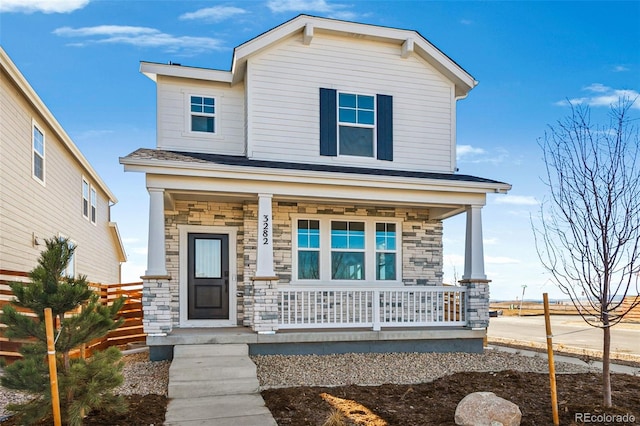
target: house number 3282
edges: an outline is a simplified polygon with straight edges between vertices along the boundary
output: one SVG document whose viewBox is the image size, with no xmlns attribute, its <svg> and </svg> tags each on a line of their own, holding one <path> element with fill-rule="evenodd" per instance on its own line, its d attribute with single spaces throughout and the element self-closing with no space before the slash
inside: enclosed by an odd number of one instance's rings
<svg viewBox="0 0 640 426">
<path fill-rule="evenodd" d="M 267 215 L 263 215 L 262 224 L 262 241 L 263 245 L 268 245 L 269 243 L 269 236 L 270 232 L 269 231 L 270 225 L 269 216 Z"/>
</svg>

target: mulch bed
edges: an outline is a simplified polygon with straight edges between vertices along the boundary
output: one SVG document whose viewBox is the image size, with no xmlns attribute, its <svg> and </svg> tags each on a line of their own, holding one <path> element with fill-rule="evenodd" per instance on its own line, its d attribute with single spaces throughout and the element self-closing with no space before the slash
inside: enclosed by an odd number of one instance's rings
<svg viewBox="0 0 640 426">
<path fill-rule="evenodd" d="M 548 426 L 553 424 L 551 412 L 549 374 L 527 373 L 515 371 L 504 371 L 494 373 L 457 373 L 425 384 L 403 385 L 319 387 L 301 387 L 264 390 L 262 394 L 268 407 L 280 426 L 322 425 L 332 413 L 333 408 L 318 395 L 324 392 L 345 399 L 354 400 L 368 408 L 392 426 L 455 425 L 454 418 L 455 409 L 460 400 L 469 393 L 480 391 L 489 391 L 518 405 L 522 413 L 522 426 Z M 587 425 L 640 425 L 640 378 L 629 375 L 613 374 L 612 379 L 613 407 L 604 409 L 602 403 L 601 375 L 596 374 L 557 375 L 558 402 L 561 425 L 583 425 L 575 421 L 577 413 L 590 413 L 594 416 L 601 414 L 635 416 L 635 423 L 607 422 L 592 422 Z M 357 424 L 347 421 L 347 425 Z"/>
</svg>

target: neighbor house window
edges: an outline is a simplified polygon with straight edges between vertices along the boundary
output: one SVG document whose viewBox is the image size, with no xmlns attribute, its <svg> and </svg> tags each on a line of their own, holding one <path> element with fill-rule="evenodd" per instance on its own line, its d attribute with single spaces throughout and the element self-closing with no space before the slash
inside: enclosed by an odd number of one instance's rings
<svg viewBox="0 0 640 426">
<path fill-rule="evenodd" d="M 45 137 L 43 131 L 42 132 L 34 122 L 33 127 L 33 137 L 32 144 L 33 152 L 32 165 L 32 169 L 33 177 L 43 183 L 45 179 Z"/>
<path fill-rule="evenodd" d="M 96 224 L 97 218 L 97 195 L 96 190 L 92 187 L 91 186 L 90 193 L 90 219 L 93 224 Z"/>
<path fill-rule="evenodd" d="M 339 127 L 338 134 L 338 151 L 339 155 L 347 155 L 367 157 L 374 157 L 375 137 L 375 96 L 346 93 L 338 93 L 338 123 Z"/>
<path fill-rule="evenodd" d="M 304 280 L 311 279 L 320 279 L 320 228 L 318 220 L 298 220 L 297 235 L 298 259 L 298 279 Z"/>
<path fill-rule="evenodd" d="M 196 96 L 192 95 L 190 99 L 191 131 L 195 132 L 216 133 L 216 103 L 215 98 L 202 96 Z"/>
<path fill-rule="evenodd" d="M 396 223 L 376 223 L 375 241 L 376 247 L 376 280 L 396 280 Z"/>
<path fill-rule="evenodd" d="M 61 235 L 59 237 L 60 241 L 66 240 L 68 245 L 70 249 L 74 249 L 73 254 L 72 254 L 66 267 L 62 272 L 64 276 L 75 277 L 76 273 L 76 254 L 77 246 L 75 242 Z"/>
<path fill-rule="evenodd" d="M 90 187 L 89 182 L 85 179 L 83 177 L 82 182 L 82 216 L 88 219 L 89 218 L 90 192 Z"/>
<path fill-rule="evenodd" d="M 334 221 L 331 224 L 331 280 L 361 280 L 365 279 L 365 224 L 362 222 Z"/>
</svg>

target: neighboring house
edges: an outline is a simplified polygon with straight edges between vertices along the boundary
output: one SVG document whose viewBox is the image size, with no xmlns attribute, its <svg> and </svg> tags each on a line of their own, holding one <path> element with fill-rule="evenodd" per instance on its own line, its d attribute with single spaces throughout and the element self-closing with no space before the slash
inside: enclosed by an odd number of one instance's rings
<svg viewBox="0 0 640 426">
<path fill-rule="evenodd" d="M 301 15 L 235 48 L 230 71 L 142 62 L 140 71 L 157 83 L 157 149 L 139 149 L 120 160 L 126 171 L 144 172 L 150 197 L 148 267 L 144 281 L 145 328 L 150 345 L 172 344 L 172 337 L 192 327 L 205 328 L 243 326 L 261 335 L 288 329 L 359 329 L 363 333 L 335 339 L 381 339 L 382 334 L 367 334 L 364 330 L 415 330 L 410 340 L 438 339 L 440 347 L 480 351 L 488 322 L 489 282 L 484 271 L 481 212 L 488 193 L 507 193 L 511 185 L 483 178 L 456 174 L 456 104 L 477 84 L 473 77 L 416 32 Z M 464 212 L 467 218 L 465 268 L 459 287 L 443 287 L 443 220 Z M 258 341 L 277 342 L 277 336 L 262 337 Z"/>
<path fill-rule="evenodd" d="M 66 272 L 70 275 L 85 274 L 90 282 L 107 284 L 120 282 L 120 267 L 126 257 L 116 224 L 110 220 L 110 208 L 117 200 L 2 48 L 0 48 L 1 79 L 0 84 L 0 282 L 25 280 L 28 272 L 34 268 L 44 247 L 44 240 L 56 237 L 68 238 L 77 248 Z"/>
</svg>

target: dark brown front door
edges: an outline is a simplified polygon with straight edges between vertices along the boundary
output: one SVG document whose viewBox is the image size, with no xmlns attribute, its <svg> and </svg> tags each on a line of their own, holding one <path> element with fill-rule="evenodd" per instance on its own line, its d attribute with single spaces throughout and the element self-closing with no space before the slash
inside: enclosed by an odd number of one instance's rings
<svg viewBox="0 0 640 426">
<path fill-rule="evenodd" d="M 188 319 L 229 319 L 229 270 L 228 235 L 224 234 L 209 234 L 189 233 L 188 238 Z"/>
</svg>

